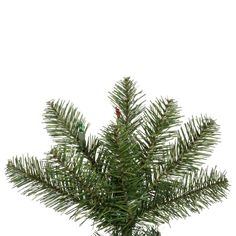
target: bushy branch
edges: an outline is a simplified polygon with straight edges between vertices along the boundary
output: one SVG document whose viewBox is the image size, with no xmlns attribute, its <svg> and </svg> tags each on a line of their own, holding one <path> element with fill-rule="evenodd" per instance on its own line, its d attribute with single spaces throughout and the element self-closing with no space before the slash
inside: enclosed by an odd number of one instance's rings
<svg viewBox="0 0 236 236">
<path fill-rule="evenodd" d="M 175 186 L 173 184 L 172 188 L 159 188 L 159 191 L 156 191 L 156 195 L 153 201 L 149 205 L 149 209 L 147 209 L 147 220 L 155 218 L 156 221 L 160 223 L 169 223 L 170 220 L 174 218 L 184 218 L 190 215 L 191 212 L 200 212 L 203 208 L 207 208 L 214 203 L 222 201 L 222 199 L 226 197 L 228 191 L 229 185 L 227 178 L 225 173 L 220 173 L 215 168 L 208 172 L 207 170 L 201 169 L 197 172 L 192 172 L 188 174 L 183 176 Z"/>
<path fill-rule="evenodd" d="M 198 118 L 193 118 L 183 125 L 180 130 L 177 134 L 177 138 L 176 142 L 172 145 L 170 145 L 170 149 L 167 155 L 163 156 L 164 160 L 165 160 L 163 165 L 161 165 L 159 170 L 160 174 L 159 179 L 171 176 L 177 176 L 183 174 L 190 171 L 194 171 L 198 169 L 203 162 L 212 152 L 214 146 L 218 143 L 219 139 L 219 127 L 216 122 L 212 119 L 205 116 L 202 116 Z"/>
<path fill-rule="evenodd" d="M 181 117 L 179 113 L 179 108 L 176 102 L 172 99 L 156 99 L 156 101 L 151 103 L 151 105 L 144 112 L 144 116 L 142 126 L 141 124 L 142 128 L 139 132 L 140 137 L 139 141 L 142 149 L 143 158 L 153 164 L 154 161 L 160 161 L 160 156 L 162 157 L 163 153 L 169 148 L 168 142 L 174 139 L 176 135 L 176 131 L 175 129 L 180 123 L 179 118 Z"/>
<path fill-rule="evenodd" d="M 23 194 L 29 196 L 33 196 L 48 207 L 51 207 L 55 210 L 59 212 L 63 212 L 67 214 L 70 214 L 72 218 L 76 220 L 79 215 L 83 212 L 83 205 L 81 201 L 82 197 L 79 193 L 80 183 L 72 180 L 66 177 L 66 173 L 60 172 L 55 172 L 46 162 L 40 161 L 33 157 L 26 156 L 20 158 L 16 157 L 8 161 L 6 172 L 9 181 L 13 183 L 15 187 L 19 188 Z"/>
<path fill-rule="evenodd" d="M 120 117 L 120 122 L 124 124 L 125 129 L 129 130 L 130 133 L 133 133 L 140 125 L 142 121 L 142 117 L 141 114 L 144 108 L 143 105 L 144 101 L 143 100 L 144 94 L 142 94 L 142 91 L 138 91 L 136 87 L 136 83 L 128 77 L 127 77 L 117 83 L 114 88 L 109 97 L 114 106 L 120 109 L 122 114 L 121 119 Z"/>
<path fill-rule="evenodd" d="M 87 142 L 85 139 L 85 135 L 88 128 L 88 125 L 85 120 L 81 114 L 74 106 L 74 105 L 68 102 L 67 104 L 62 100 L 55 101 L 54 100 L 47 102 L 47 107 L 44 114 L 44 121 L 46 125 L 46 128 L 48 132 L 54 139 L 57 143 L 64 146 L 64 145 L 77 147 L 78 150 L 84 153 L 85 157 L 91 162 L 91 164 L 95 166 L 95 161 L 97 149 L 98 149 L 100 145 L 99 140 L 95 137 L 91 136 Z M 84 127 L 84 131 L 80 132 L 80 127 L 82 124 Z M 83 138 L 81 137 L 82 132 Z"/>
<path fill-rule="evenodd" d="M 81 121 L 84 125 L 85 131 L 86 132 L 88 125 L 80 112 L 74 107 L 74 105 L 69 102 L 65 104 L 65 101 L 61 100 L 52 100 L 48 102 L 47 103 L 47 107 L 45 110 L 44 117 L 44 121 L 46 125 L 46 128 L 48 132 L 54 139 L 58 144 L 71 145 L 81 145 L 80 139 L 79 136 L 79 129 Z"/>
<path fill-rule="evenodd" d="M 136 138 L 140 146 L 140 155 L 142 159 L 140 163 L 140 168 L 143 170 L 146 181 L 145 182 L 146 187 L 149 191 L 150 186 L 155 178 L 156 170 L 159 166 L 163 164 L 163 155 L 165 155 L 169 149 L 169 142 L 173 141 L 176 136 L 176 129 L 180 123 L 180 109 L 177 104 L 176 100 L 165 98 L 166 99 L 156 99 L 155 102 L 151 102 L 150 106 L 144 111 L 143 120 L 141 127 Z"/>
</svg>

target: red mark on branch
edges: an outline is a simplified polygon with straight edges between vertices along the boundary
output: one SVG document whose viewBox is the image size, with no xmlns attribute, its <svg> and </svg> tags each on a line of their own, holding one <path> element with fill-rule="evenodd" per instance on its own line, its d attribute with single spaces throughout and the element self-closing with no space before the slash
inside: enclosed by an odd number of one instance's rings
<svg viewBox="0 0 236 236">
<path fill-rule="evenodd" d="M 115 109 L 117 118 L 119 119 L 121 115 L 121 113 L 119 109 L 119 108 L 116 107 Z"/>
</svg>

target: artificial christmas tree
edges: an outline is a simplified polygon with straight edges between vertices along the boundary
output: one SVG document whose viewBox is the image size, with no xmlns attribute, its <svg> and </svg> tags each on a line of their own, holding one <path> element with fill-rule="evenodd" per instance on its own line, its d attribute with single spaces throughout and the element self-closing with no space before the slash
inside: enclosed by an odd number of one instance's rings
<svg viewBox="0 0 236 236">
<path fill-rule="evenodd" d="M 194 117 L 181 126 L 179 108 L 175 100 L 171 99 L 157 99 L 147 107 L 144 106 L 143 93 L 137 90 L 135 82 L 129 78 L 124 78 L 115 85 L 114 89 L 110 94 L 110 98 L 115 109 L 115 120 L 102 130 L 101 137 L 87 136 L 88 124 L 79 111 L 71 104 L 60 100 L 56 101 L 49 101 L 44 115 L 44 119 L 48 133 L 54 138 L 56 144 L 47 154 L 46 159 L 40 160 L 29 156 L 15 157 L 7 163 L 6 173 L 10 181 L 16 187 L 21 189 L 23 194 L 35 197 L 47 206 L 70 215 L 71 219 L 77 220 L 91 218 L 96 225 L 98 231 L 104 229 L 108 234 L 115 236 L 152 235 L 159 235 L 158 226 L 164 223 L 169 223 L 171 219 L 188 217 L 191 212 L 197 212 L 226 197 L 229 185 L 225 173 L 220 173 L 215 168 L 208 170 L 201 168 L 202 163 L 211 153 L 214 146 L 219 141 L 219 127 L 214 120 L 206 116 Z M 93 235 L 100 235 L 96 231 Z"/>
</svg>

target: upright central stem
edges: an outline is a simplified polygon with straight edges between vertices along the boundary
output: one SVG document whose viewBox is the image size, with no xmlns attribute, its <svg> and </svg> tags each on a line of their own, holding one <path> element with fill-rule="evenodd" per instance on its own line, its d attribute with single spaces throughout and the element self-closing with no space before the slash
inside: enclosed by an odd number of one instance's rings
<svg viewBox="0 0 236 236">
<path fill-rule="evenodd" d="M 127 228 L 123 230 L 122 231 L 122 236 L 132 236 L 132 228 L 130 227 L 131 228 Z"/>
</svg>

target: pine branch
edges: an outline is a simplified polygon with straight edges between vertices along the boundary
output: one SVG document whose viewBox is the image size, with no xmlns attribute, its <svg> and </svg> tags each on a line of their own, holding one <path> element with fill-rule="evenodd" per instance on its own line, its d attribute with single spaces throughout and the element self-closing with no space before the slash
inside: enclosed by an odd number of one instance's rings
<svg viewBox="0 0 236 236">
<path fill-rule="evenodd" d="M 91 163 L 87 162 L 83 154 L 78 152 L 76 148 L 58 145 L 51 149 L 46 159 L 51 168 L 61 173 L 65 173 L 67 175 L 72 179 L 80 183 L 81 190 L 90 189 L 88 198 L 92 197 L 97 199 L 101 196 L 105 194 L 104 190 L 108 184 L 106 180 L 102 175 L 92 168 Z M 96 181 L 96 185 L 94 184 Z"/>
<path fill-rule="evenodd" d="M 157 192 L 155 198 L 149 206 L 148 212 L 148 216 L 146 220 L 153 217 L 160 223 L 169 223 L 169 220 L 176 218 L 184 218 L 190 215 L 190 212 L 195 212 L 200 213 L 200 210 L 207 208 L 214 203 L 222 201 L 223 198 L 225 198 L 229 187 L 229 184 L 225 173 L 219 173 L 215 168 L 210 171 L 210 173 L 206 170 L 201 169 L 200 171 L 191 173 L 185 176 L 180 180 L 181 186 L 178 183 L 178 187 L 168 189 L 168 191 L 165 190 Z"/>
<path fill-rule="evenodd" d="M 102 141 L 106 151 L 107 158 L 105 164 L 105 175 L 108 179 L 112 187 L 112 202 L 115 202 L 111 205 L 115 208 L 115 212 L 110 211 L 110 215 L 120 215 L 118 222 L 116 222 L 117 218 L 116 216 L 113 221 L 115 225 L 123 228 L 123 230 L 129 230 L 131 226 L 134 222 L 133 212 L 135 211 L 136 206 L 135 204 L 137 196 L 142 195 L 143 185 L 143 175 L 139 167 L 138 163 L 139 153 L 135 151 L 135 143 L 131 143 L 129 132 L 125 129 L 122 128 L 122 124 L 114 125 L 114 124 L 107 127 L 103 130 L 103 134 Z"/>
<path fill-rule="evenodd" d="M 85 214 L 84 210 L 86 210 L 81 200 L 81 196 L 79 193 L 79 183 L 72 181 L 68 178 L 65 178 L 65 173 L 59 173 L 52 170 L 49 165 L 42 161 L 38 161 L 35 157 L 30 157 L 28 156 L 20 158 L 16 157 L 8 161 L 6 170 L 6 174 L 9 180 L 15 187 L 19 188 L 22 193 L 27 196 L 33 196 L 48 207 L 50 207 L 59 212 L 70 214 L 72 219 L 78 220 L 78 215 L 82 213 Z"/>
<path fill-rule="evenodd" d="M 74 105 L 69 102 L 65 105 L 65 101 L 61 100 L 56 101 L 52 100 L 48 102 L 47 103 L 47 107 L 44 114 L 44 119 L 48 133 L 51 135 L 58 144 L 64 144 L 69 145 L 67 144 L 76 145 L 74 144 L 80 145 L 79 132 L 80 123 L 82 122 L 85 126 L 85 131 L 87 130 L 88 126 L 89 125 L 85 123 L 85 120 L 81 114 L 75 107 L 74 109 Z"/>
<path fill-rule="evenodd" d="M 139 168 L 140 158 L 140 150 L 137 150 L 137 144 L 130 138 L 130 134 L 127 130 L 122 128 L 122 125 L 111 125 L 106 128 L 103 131 L 102 141 L 107 154 L 105 172 L 110 175 L 114 176 L 125 183 L 126 189 L 127 191 L 132 192 L 134 187 L 134 184 L 136 189 L 143 180 L 142 173 Z"/>
<path fill-rule="evenodd" d="M 81 114 L 74 106 L 74 105 L 68 102 L 65 106 L 65 102 L 60 100 L 56 101 L 52 100 L 47 103 L 47 107 L 44 114 L 44 121 L 46 125 L 46 128 L 48 132 L 54 139 L 58 144 L 63 145 L 75 146 L 82 152 L 83 152 L 87 159 L 95 166 L 95 154 L 99 146 L 99 142 L 97 138 L 93 137 L 90 138 L 90 141 L 86 142 L 85 140 L 81 140 L 81 136 L 80 127 L 82 123 L 85 127 L 83 133 L 84 138 L 86 132 L 88 128 L 88 124 L 86 124 L 85 120 Z"/>
<path fill-rule="evenodd" d="M 174 139 L 176 132 L 173 128 L 174 128 L 180 124 L 179 118 L 181 117 L 179 113 L 179 108 L 176 102 L 172 99 L 156 99 L 156 101 L 151 103 L 151 105 L 145 110 L 144 115 L 144 121 L 142 125 L 142 130 L 140 130 L 139 134 L 142 140 L 141 144 L 144 158 L 153 160 L 153 156 L 154 157 L 158 158 L 158 154 L 163 154 L 163 151 L 166 151 L 167 147 L 166 148 L 166 143 Z"/>
<path fill-rule="evenodd" d="M 171 145 L 168 155 L 162 157 L 166 159 L 163 165 L 160 165 L 159 173 L 159 180 L 165 177 L 176 176 L 187 173 L 188 172 L 197 170 L 206 158 L 211 155 L 214 146 L 218 143 L 219 139 L 219 127 L 214 120 L 205 116 L 204 118 L 203 116 L 199 118 L 192 118 L 186 123 L 184 125 L 177 134 L 177 139 L 175 144 Z"/>
<path fill-rule="evenodd" d="M 125 128 L 125 129 L 129 130 L 130 134 L 131 134 L 140 126 L 142 119 L 141 114 L 143 110 L 143 105 L 144 101 L 142 101 L 143 97 L 142 91 L 138 91 L 136 88 L 136 83 L 128 77 L 127 77 L 117 83 L 114 88 L 109 97 L 114 106 L 120 109 L 122 114 L 121 119 L 120 117 L 120 122 L 124 124 Z"/>
<path fill-rule="evenodd" d="M 150 189 L 150 185 L 152 184 L 153 178 L 156 178 L 155 173 L 155 169 L 160 166 L 163 162 L 163 152 L 164 154 L 168 151 L 169 147 L 168 142 L 172 141 L 176 137 L 176 133 L 175 129 L 180 123 L 179 119 L 181 117 L 179 113 L 180 108 L 178 107 L 177 102 L 172 99 L 164 99 L 156 99 L 156 101 L 151 103 L 151 104 L 144 112 L 144 116 L 142 125 L 140 126 L 143 128 L 138 131 L 137 141 L 140 145 L 142 159 L 140 163 L 145 176 L 146 181 L 145 185 L 148 192 Z"/>
<path fill-rule="evenodd" d="M 50 164 L 51 168 L 61 172 L 61 173 L 65 173 L 69 175 L 74 179 L 80 182 L 80 177 L 84 167 L 89 167 L 89 163 L 85 159 L 84 155 L 79 152 L 78 152 L 76 148 L 72 147 L 58 145 L 53 147 L 47 155 L 46 161 Z"/>
<path fill-rule="evenodd" d="M 86 218 L 90 218 L 99 223 L 97 224 L 97 228 L 102 229 L 107 228 L 109 229 L 112 214 L 116 215 L 120 209 L 121 205 L 114 202 L 113 196 L 116 192 L 116 191 L 108 180 L 105 176 L 98 173 L 86 162 L 84 162 L 83 157 L 80 153 L 77 152 L 75 148 L 69 148 L 65 146 L 57 146 L 52 149 L 48 155 L 47 161 L 49 161 L 50 165 L 55 171 L 60 173 L 64 173 L 76 182 L 80 183 L 80 189 L 81 197 L 80 201 L 82 201 L 89 211 Z M 123 212 L 123 218 L 125 215 Z M 121 210 L 124 212 L 124 209 Z"/>
<path fill-rule="evenodd" d="M 102 222 L 97 225 L 101 228 L 106 222 L 105 213 L 109 212 L 110 207 L 107 194 L 109 193 L 103 191 L 109 187 L 103 188 L 107 184 L 95 176 L 94 172 L 85 171 L 79 175 L 74 172 L 76 167 L 78 164 L 71 165 L 65 156 L 61 156 L 58 151 L 53 150 L 51 154 L 55 155 L 56 152 L 58 155 L 51 158 L 50 162 L 40 161 L 33 157 L 14 158 L 7 163 L 6 173 L 9 181 L 13 183 L 15 187 L 19 188 L 22 193 L 27 196 L 34 196 L 34 198 L 57 211 L 70 215 L 70 218 L 77 221 L 85 217 L 85 219 L 89 218 Z"/>
</svg>

